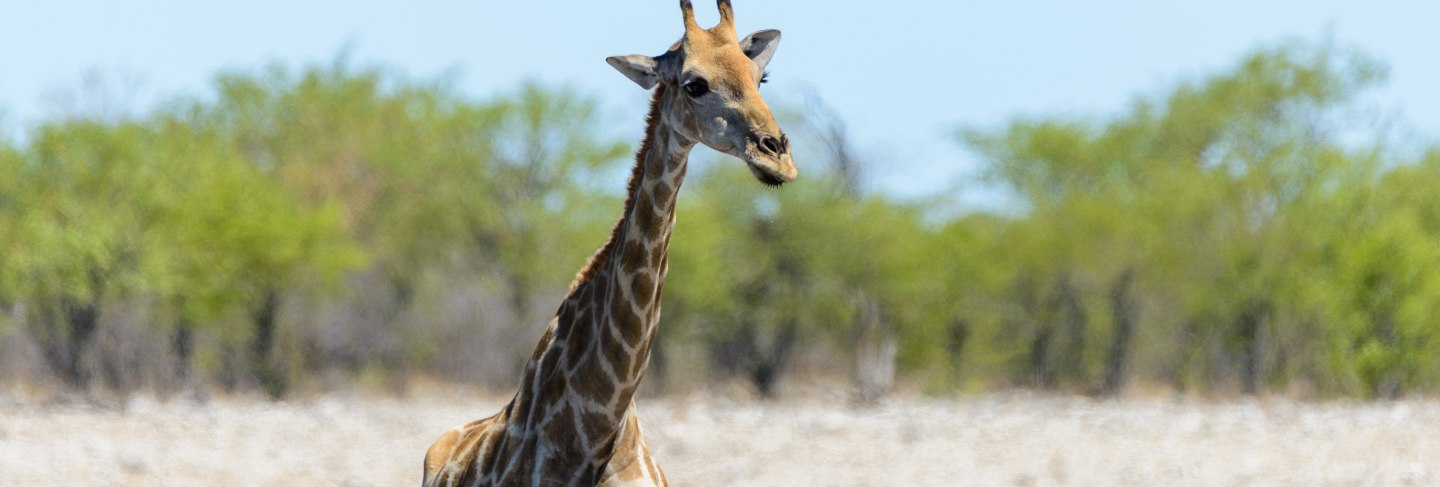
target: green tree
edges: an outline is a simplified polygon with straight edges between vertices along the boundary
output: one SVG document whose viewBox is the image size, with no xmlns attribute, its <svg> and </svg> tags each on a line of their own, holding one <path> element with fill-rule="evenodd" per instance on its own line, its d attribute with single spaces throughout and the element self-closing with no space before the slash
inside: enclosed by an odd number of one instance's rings
<svg viewBox="0 0 1440 487">
<path fill-rule="evenodd" d="M 590 210 L 599 193 L 580 182 L 603 175 L 631 152 L 630 144 L 595 134 L 601 126 L 596 102 L 570 89 L 553 89 L 531 82 L 523 84 L 514 94 L 502 95 L 491 102 L 499 111 L 499 123 L 490 148 L 488 172 L 475 183 L 482 184 L 488 199 L 472 208 L 467 232 L 481 254 L 494 260 L 495 267 L 505 277 L 511 305 L 522 322 L 530 322 L 531 303 L 541 285 L 555 289 L 575 272 L 588 254 L 603 241 L 604 226 L 613 222 L 614 214 Z M 583 256 L 574 261 L 546 257 L 556 255 Z"/>
<path fill-rule="evenodd" d="M 434 348 L 434 339 L 401 318 L 426 291 L 420 287 L 426 279 L 454 279 L 443 274 L 483 272 L 498 276 L 517 322 L 526 323 L 537 294 L 546 289 L 558 293 L 595 244 L 602 240 L 606 219 L 589 208 L 597 193 L 579 182 L 607 173 L 627 152 L 625 144 L 595 135 L 599 115 L 594 101 L 570 89 L 524 84 L 516 93 L 476 102 L 454 93 L 445 83 L 414 83 L 377 69 L 357 69 L 341 58 L 329 66 L 312 66 L 296 72 L 277 66 L 257 74 L 232 73 L 219 77 L 219 101 L 201 107 L 195 122 L 214 131 L 244 157 L 266 171 L 309 207 L 337 206 L 346 234 L 371 256 L 371 268 L 365 272 L 385 284 L 378 292 L 360 288 L 354 307 L 361 308 L 367 324 L 352 325 L 350 347 L 332 352 L 358 370 L 373 364 L 403 374 L 412 358 Z M 359 279 L 352 286 L 373 280 Z"/>
<path fill-rule="evenodd" d="M 8 156 L 7 178 L 25 183 L 8 192 L 4 213 L 7 221 L 5 287 L 9 299 L 26 304 L 26 322 L 50 366 L 64 382 L 79 389 L 89 386 L 93 367 L 85 361 L 99 326 L 102 307 L 109 299 L 132 295 L 140 289 L 139 268 L 142 233 L 149 223 L 149 209 L 142 199 L 154 177 L 155 167 L 145 164 L 145 155 L 155 141 L 147 127 L 129 121 L 110 125 L 83 119 L 41 126 L 24 154 Z"/>
<path fill-rule="evenodd" d="M 22 207 L 21 179 L 24 172 L 24 155 L 4 138 L 0 138 L 0 333 L 5 332 L 10 323 L 11 314 L 16 303 L 14 294 L 21 283 L 13 281 L 12 277 L 19 264 L 18 259 L 20 252 L 19 226 Z"/>
<path fill-rule="evenodd" d="M 689 183 L 693 197 L 682 201 L 679 236 L 672 244 L 672 285 L 667 287 L 667 321 L 684 330 L 695 330 L 714 364 L 724 372 L 744 375 L 764 398 L 775 395 L 780 381 L 805 345 L 838 344 L 841 350 L 854 353 L 866 326 L 900 328 L 910 308 L 901 290 L 916 284 L 905 274 L 919 263 L 905 261 L 920 233 L 918 212 L 878 197 L 858 199 L 839 191 L 839 174 L 819 168 L 807 174 L 806 180 L 777 190 L 761 186 L 726 161 L 717 161 L 714 168 L 694 172 Z"/>
<path fill-rule="evenodd" d="M 1042 119 L 1018 121 L 999 131 L 969 130 L 962 138 L 991 162 L 990 180 L 1015 191 L 1028 207 L 1010 230 L 1013 299 L 1020 304 L 1010 326 L 1031 344 L 1022 368 L 1042 388 L 1066 382 L 1105 393 L 1118 392 L 1138 342 L 1163 343 L 1167 334 L 1176 340 L 1173 351 L 1149 353 L 1181 385 L 1233 380 L 1249 394 L 1292 375 L 1293 358 L 1314 354 L 1305 331 L 1312 319 L 1294 304 L 1298 252 L 1312 237 L 1306 212 L 1338 185 L 1350 182 L 1356 162 L 1341 155 L 1342 137 L 1356 133 L 1376 140 L 1376 128 L 1354 123 L 1353 108 L 1359 94 L 1382 79 L 1384 70 L 1368 58 L 1329 47 L 1291 45 L 1252 54 L 1233 69 L 1195 83 L 1185 83 L 1164 97 L 1138 100 L 1128 112 L 1105 124 Z"/>
<path fill-rule="evenodd" d="M 1433 322 L 1440 310 L 1440 280 L 1427 270 L 1440 263 L 1440 237 L 1433 186 L 1440 182 L 1434 150 L 1419 162 L 1398 166 L 1376 178 L 1373 171 L 1363 171 L 1351 184 L 1337 188 L 1327 201 L 1318 202 L 1316 214 L 1329 238 L 1308 249 L 1305 255 L 1317 270 L 1305 276 L 1295 300 L 1307 309 L 1319 310 L 1325 317 L 1325 371 L 1330 379 L 1323 384 L 1338 392 L 1390 399 L 1418 389 L 1433 389 L 1440 369 L 1440 331 Z M 1372 154 L 1351 157 L 1372 162 L 1364 167 L 1375 168 L 1376 157 Z"/>
<path fill-rule="evenodd" d="M 188 370 L 194 325 L 225 322 L 230 313 L 242 310 L 251 323 L 249 350 L 250 371 L 268 393 L 277 398 L 285 393 L 290 381 L 275 350 L 281 332 L 278 313 L 284 297 L 289 293 L 332 286 L 344 272 L 360 265 L 365 257 L 344 232 L 338 205 L 307 207 L 261 169 L 234 152 L 215 135 L 172 123 L 165 137 L 169 145 L 156 151 L 152 156 L 168 163 L 167 186 L 149 196 L 157 203 L 156 229 L 148 241 L 152 284 L 156 293 L 174 306 L 178 317 L 173 345 L 182 371 Z"/>
</svg>

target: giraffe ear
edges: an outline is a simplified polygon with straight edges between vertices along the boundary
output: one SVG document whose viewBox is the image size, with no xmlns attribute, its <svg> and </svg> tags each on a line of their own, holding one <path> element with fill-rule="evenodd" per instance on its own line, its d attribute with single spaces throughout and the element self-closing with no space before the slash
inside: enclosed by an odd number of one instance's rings
<svg viewBox="0 0 1440 487">
<path fill-rule="evenodd" d="M 767 66 L 774 54 L 781 37 L 781 31 L 768 29 L 755 32 L 740 41 L 739 45 L 743 52 L 762 70 Z"/>
<path fill-rule="evenodd" d="M 608 63 L 644 89 L 651 89 L 658 83 L 657 62 L 653 57 L 641 55 L 628 55 L 624 56 L 615 56 L 605 59 Z"/>
</svg>

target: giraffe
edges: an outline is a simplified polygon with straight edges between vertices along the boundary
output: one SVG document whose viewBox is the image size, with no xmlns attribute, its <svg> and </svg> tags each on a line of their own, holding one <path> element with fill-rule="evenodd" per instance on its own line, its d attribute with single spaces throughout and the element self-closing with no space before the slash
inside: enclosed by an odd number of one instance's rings
<svg viewBox="0 0 1440 487">
<path fill-rule="evenodd" d="M 423 486 L 467 485 L 668 486 L 663 473 L 651 457 L 637 418 L 634 395 L 647 365 L 658 328 L 661 292 L 668 269 L 668 247 L 675 220 L 676 198 L 686 173 L 689 153 L 697 142 L 742 160 L 761 184 L 779 186 L 797 177 L 788 139 L 758 92 L 781 35 L 777 30 L 761 30 L 741 39 L 736 35 L 731 0 L 718 0 L 720 24 L 706 30 L 697 25 L 690 0 L 680 0 L 685 35 L 660 56 L 629 55 L 606 58 L 608 63 L 642 88 L 653 91 L 644 135 L 627 187 L 624 209 L 607 242 L 595 252 L 577 275 L 554 317 L 550 320 L 524 370 L 515 397 L 495 415 L 444 432 L 425 454 Z"/>
</svg>

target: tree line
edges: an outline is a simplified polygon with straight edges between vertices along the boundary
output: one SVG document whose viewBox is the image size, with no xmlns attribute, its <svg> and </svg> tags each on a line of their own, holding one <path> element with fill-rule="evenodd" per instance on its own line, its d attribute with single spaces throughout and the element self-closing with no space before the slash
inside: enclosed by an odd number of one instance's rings
<svg viewBox="0 0 1440 487">
<path fill-rule="evenodd" d="M 1329 44 L 1292 43 L 1256 51 L 1225 70 L 1138 98 L 1112 116 L 1021 116 L 1002 126 L 962 129 L 955 139 L 985 162 L 984 176 L 932 199 L 902 199 L 869 190 L 867 175 L 882 169 L 860 157 L 842 121 L 812 100 L 795 110 L 805 178 L 778 191 L 758 185 L 733 161 L 695 161 L 681 200 L 661 335 L 649 381 L 656 386 L 737 378 L 772 396 L 796 370 L 850 380 L 856 399 L 875 400 L 901 383 L 935 393 L 1021 387 L 1114 396 L 1139 383 L 1189 392 L 1384 397 L 1432 392 L 1440 381 L 1440 205 L 1440 145 L 1403 134 L 1368 96 L 1386 80 L 1382 63 Z M 0 144 L 0 379 L 47 382 L 78 390 L 258 389 L 275 397 L 350 383 L 403 391 L 418 376 L 508 389 L 568 281 L 606 234 L 620 210 L 620 179 L 640 134 L 613 134 L 597 101 L 572 89 L 528 83 L 489 98 L 469 98 L 441 80 L 412 80 L 384 68 L 357 67 L 341 59 L 330 64 L 222 73 L 209 97 L 176 101 L 131 118 L 56 117 L 31 128 L 23 141 Z M 1003 210 L 955 212 L 942 202 L 977 185 L 1006 191 L 1011 201 Z"/>
</svg>

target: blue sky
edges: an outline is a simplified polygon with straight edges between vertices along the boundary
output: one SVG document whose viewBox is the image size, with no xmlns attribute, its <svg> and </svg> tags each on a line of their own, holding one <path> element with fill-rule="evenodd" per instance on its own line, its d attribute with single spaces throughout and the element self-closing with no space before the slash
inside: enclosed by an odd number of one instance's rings
<svg viewBox="0 0 1440 487">
<path fill-rule="evenodd" d="M 1254 48 L 1296 38 L 1317 41 L 1330 34 L 1339 46 L 1362 49 L 1392 66 L 1390 83 L 1378 98 L 1383 107 L 1409 121 L 1420 135 L 1434 140 L 1440 133 L 1440 2 L 1415 0 L 1142 2 L 1109 0 L 985 2 L 896 0 L 881 2 L 815 2 L 734 0 L 741 31 L 776 28 L 785 32 L 766 91 L 779 100 L 798 100 L 805 90 L 814 89 L 847 120 L 862 155 L 874 162 L 879 188 L 904 196 L 939 192 L 975 166 L 974 158 L 953 144 L 950 134 L 960 125 L 995 125 L 1017 115 L 1116 113 L 1134 96 L 1225 68 Z M 51 1 L 11 3 L 0 9 L 0 108 L 11 135 L 65 105 L 60 94 L 80 86 L 83 72 L 98 70 L 111 79 L 113 98 L 139 112 L 162 97 L 204 95 L 211 77 L 220 69 L 253 69 L 273 60 L 293 64 L 329 61 L 347 45 L 355 62 L 392 66 L 415 78 L 454 74 L 462 91 L 480 97 L 509 88 L 524 79 L 570 84 L 603 100 L 620 127 L 632 126 L 637 139 L 646 95 L 602 61 L 607 55 L 662 52 L 681 32 L 676 2 L 669 0 L 478 2 L 423 0 L 403 2 L 253 0 L 248 2 L 157 0 L 115 2 Z M 709 1 L 696 0 L 702 25 L 717 18 Z"/>
</svg>

